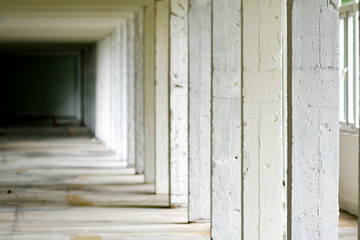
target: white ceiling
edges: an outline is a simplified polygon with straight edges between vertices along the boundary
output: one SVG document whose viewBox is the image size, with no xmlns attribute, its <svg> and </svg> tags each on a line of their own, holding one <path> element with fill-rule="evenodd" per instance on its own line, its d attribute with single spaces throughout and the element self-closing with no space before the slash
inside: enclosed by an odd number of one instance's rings
<svg viewBox="0 0 360 240">
<path fill-rule="evenodd" d="M 111 33 L 114 28 L 120 24 L 118 19 L 95 19 L 97 18 L 89 19 L 36 19 L 30 18 L 26 19 L 22 18 L 23 19 L 0 19 L 0 42 L 45 42 L 50 43 L 55 42 L 70 43 L 89 43 L 94 42 Z"/>
<path fill-rule="evenodd" d="M 133 6 L 129 5 L 118 5 L 100 6 L 88 4 L 71 6 L 72 1 L 68 1 L 69 5 L 57 6 L 24 6 L 16 4 L 15 6 L 8 6 L 11 2 L 0 0 L 0 44 L 3 43 L 92 43 L 111 33 L 114 28 L 119 25 L 121 19 L 130 18 L 143 7 L 137 5 Z M 121 3 L 129 0 L 117 0 Z M 138 3 L 145 0 L 138 1 L 133 3 Z M 98 2 L 104 3 L 104 0 Z M 18 3 L 17 0 L 12 2 Z M 62 1 L 66 4 L 66 0 Z M 63 3 L 59 0 L 58 3 Z"/>
</svg>

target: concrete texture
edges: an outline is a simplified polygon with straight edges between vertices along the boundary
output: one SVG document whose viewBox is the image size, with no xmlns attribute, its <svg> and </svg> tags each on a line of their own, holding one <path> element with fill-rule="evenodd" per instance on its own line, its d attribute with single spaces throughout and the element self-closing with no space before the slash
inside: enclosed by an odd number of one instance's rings
<svg viewBox="0 0 360 240">
<path fill-rule="evenodd" d="M 135 122 L 136 122 L 135 117 L 135 87 L 135 28 L 135 15 L 134 15 L 128 19 L 127 24 L 127 37 L 128 35 L 127 43 L 128 49 L 127 47 L 128 70 L 128 79 L 127 83 L 128 83 L 127 87 L 128 95 L 128 111 L 127 115 L 128 117 L 127 121 L 128 125 L 128 137 L 127 135 L 128 143 L 128 167 L 135 168 L 136 151 L 135 147 L 136 143 L 135 136 L 135 127 L 136 129 Z"/>
<path fill-rule="evenodd" d="M 211 94 L 211 1 L 195 0 L 188 2 L 191 6 L 189 10 L 189 104 L 189 134 L 189 147 L 189 195 L 188 199 L 189 211 L 189 222 L 195 222 L 210 221 L 210 182 L 211 160 L 210 156 L 211 152 Z"/>
<path fill-rule="evenodd" d="M 145 136 L 144 159 L 144 167 L 145 183 L 155 183 L 155 140 L 156 142 L 155 133 L 155 66 L 155 10 L 154 1 L 153 4 L 145 8 L 144 17 L 144 85 L 144 103 L 145 111 L 144 115 L 145 123 Z"/>
<path fill-rule="evenodd" d="M 258 1 L 248 0 L 243 2 L 243 72 L 243 92 L 244 96 L 243 111 L 243 128 L 244 133 L 243 160 L 244 187 L 243 191 L 244 199 L 244 239 L 258 240 L 263 239 L 282 239 L 283 232 L 282 225 L 287 219 L 283 219 L 282 208 L 283 203 L 282 184 L 283 178 L 282 174 L 283 168 L 282 162 L 283 156 L 282 147 L 282 73 L 281 69 L 282 59 L 281 51 L 282 37 L 281 33 L 282 29 L 281 1 Z"/>
<path fill-rule="evenodd" d="M 239 1 L 231 0 L 226 0 L 222 1 L 213 1 L 212 58 L 212 67 L 213 71 L 212 80 L 212 135 L 211 139 L 212 143 L 212 163 L 211 214 L 212 224 L 211 229 L 212 239 L 216 240 L 225 239 L 239 239 L 242 234 L 242 173 L 241 148 L 242 144 L 241 129 L 241 47 L 241 7 Z"/>
<path fill-rule="evenodd" d="M 339 19 L 337 3 L 332 1 L 328 2 L 319 0 L 311 1 L 293 0 L 288 6 L 288 26 L 287 30 L 288 40 L 288 134 L 288 239 L 338 239 L 338 173 L 339 169 L 338 162 L 339 151 L 338 86 L 338 23 Z"/>
<path fill-rule="evenodd" d="M 137 174 L 143 174 L 144 170 L 144 143 L 145 139 L 144 134 L 145 130 L 144 129 L 145 125 L 144 120 L 144 37 L 144 12 L 142 8 L 135 16 L 135 24 L 136 28 L 135 37 L 135 84 L 135 169 Z"/>
<path fill-rule="evenodd" d="M 158 194 L 169 194 L 169 60 L 169 0 L 156 1 L 156 167 L 155 192 Z"/>
<path fill-rule="evenodd" d="M 120 133 L 119 137 L 116 142 L 116 143 L 119 148 L 119 155 L 122 160 L 128 160 L 128 83 L 129 79 L 128 70 L 128 65 L 129 61 L 127 52 L 128 50 L 128 29 L 127 20 L 124 19 L 121 23 L 119 36 L 120 38 L 117 43 L 119 47 L 120 45 L 119 54 L 120 56 L 114 58 L 113 61 L 120 60 L 120 69 L 116 66 L 114 66 L 113 73 L 115 77 L 120 70 L 120 90 L 119 94 L 120 98 L 119 101 L 116 101 L 112 104 L 116 105 L 120 105 L 119 120 L 114 120 L 120 122 Z"/>
<path fill-rule="evenodd" d="M 170 87 L 169 85 L 170 93 L 170 204 L 173 206 L 187 206 L 188 201 L 187 197 L 188 191 L 188 108 L 188 0 L 170 0 L 170 56 Z"/>
</svg>

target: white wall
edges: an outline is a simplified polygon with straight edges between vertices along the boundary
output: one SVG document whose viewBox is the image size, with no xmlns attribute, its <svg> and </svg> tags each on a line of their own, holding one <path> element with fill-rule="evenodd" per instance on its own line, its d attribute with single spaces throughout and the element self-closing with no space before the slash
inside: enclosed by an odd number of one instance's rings
<svg viewBox="0 0 360 240">
<path fill-rule="evenodd" d="M 339 202 L 340 208 L 345 210 L 358 216 L 358 163 L 359 141 L 359 137 L 357 134 L 353 134 L 341 132 L 340 134 L 339 151 L 340 158 L 339 191 Z"/>
</svg>

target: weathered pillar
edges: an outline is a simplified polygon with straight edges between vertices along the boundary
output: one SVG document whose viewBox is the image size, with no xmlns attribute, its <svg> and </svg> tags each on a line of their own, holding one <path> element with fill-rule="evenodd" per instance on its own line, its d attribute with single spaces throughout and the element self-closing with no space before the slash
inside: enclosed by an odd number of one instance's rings
<svg viewBox="0 0 360 240">
<path fill-rule="evenodd" d="M 143 19 L 144 11 L 142 7 L 135 16 L 135 24 L 136 28 L 135 35 L 135 172 L 138 174 L 143 174 L 144 170 L 144 130 L 145 132 L 144 123 L 144 31 L 143 27 L 144 23 L 144 17 Z"/>
<path fill-rule="evenodd" d="M 169 0 L 156 1 L 156 171 L 155 190 L 156 194 L 169 194 Z"/>
<path fill-rule="evenodd" d="M 210 148 L 211 144 L 211 76 L 211 0 L 190 0 L 189 19 L 189 123 L 189 199 L 188 217 L 190 222 L 201 222 L 210 220 L 210 169 L 211 160 L 210 157 L 211 152 Z"/>
<path fill-rule="evenodd" d="M 144 85 L 145 117 L 145 138 L 144 165 L 145 183 L 155 183 L 155 5 L 154 1 L 153 3 L 145 7 L 144 19 L 145 23 L 144 28 L 144 40 L 145 38 L 144 47 L 145 45 L 144 53 L 144 57 L 145 63 L 144 68 L 145 76 L 144 74 L 145 81 Z"/>
<path fill-rule="evenodd" d="M 244 0 L 243 5 L 243 104 L 243 128 L 244 133 L 243 144 L 243 184 L 244 216 L 243 229 L 244 239 L 258 240 L 277 239 L 282 239 L 283 232 L 282 225 L 283 188 L 282 183 L 283 178 L 282 169 L 282 93 L 281 48 L 282 40 L 281 31 L 282 27 L 281 14 L 281 1 Z"/>
<path fill-rule="evenodd" d="M 127 51 L 128 59 L 128 89 L 127 87 L 128 95 L 128 136 L 128 167 L 133 168 L 135 165 L 135 106 L 135 19 L 133 14 L 132 16 L 128 18 L 127 25 L 127 37 L 128 35 L 127 43 L 128 47 Z"/>
<path fill-rule="evenodd" d="M 242 143 L 241 128 L 241 85 L 242 87 L 241 77 L 241 1 L 235 0 L 213 0 L 212 53 L 212 67 L 213 71 L 212 80 L 212 135 L 211 139 L 212 143 L 212 186 L 211 190 L 212 194 L 211 199 L 212 203 L 211 214 L 212 222 L 211 231 L 212 239 L 216 240 L 229 239 L 241 239 L 242 215 L 242 164 L 241 147 Z"/>
<path fill-rule="evenodd" d="M 287 12 L 287 29 L 288 39 L 287 43 L 288 59 L 288 183 L 288 239 L 294 240 L 329 239 L 338 239 L 338 140 L 339 136 L 338 109 L 338 37 L 339 17 L 337 1 L 310 0 L 294 0 L 288 1 Z"/>
<path fill-rule="evenodd" d="M 170 204 L 173 206 L 187 206 L 188 198 L 188 132 L 188 128 L 187 124 L 188 118 L 188 0 L 171 0 L 170 3 L 170 86 Z"/>
</svg>

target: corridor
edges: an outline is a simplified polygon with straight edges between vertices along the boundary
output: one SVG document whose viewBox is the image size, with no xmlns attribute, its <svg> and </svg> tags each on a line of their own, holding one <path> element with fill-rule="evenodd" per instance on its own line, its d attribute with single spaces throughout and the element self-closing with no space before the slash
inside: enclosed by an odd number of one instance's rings
<svg viewBox="0 0 360 240">
<path fill-rule="evenodd" d="M 0 174 L 0 239 L 40 240 L 45 239 L 59 240 L 98 239 L 145 239 L 149 240 L 192 239 L 196 240 L 209 239 L 209 224 L 182 224 L 187 222 L 187 210 L 183 208 L 173 209 L 168 208 L 168 197 L 164 195 L 154 195 L 154 184 L 144 184 L 143 175 L 134 175 L 134 169 L 126 168 L 126 162 L 118 159 L 99 141 L 92 137 L 89 131 L 82 127 L 53 127 L 48 124 L 44 125 L 21 126 L 0 129 L 0 159 L 1 163 Z"/>
<path fill-rule="evenodd" d="M 194 0 L 0 0 L 0 65 L 2 71 L 0 93 L 0 240 L 114 239 L 171 240 L 179 239 L 194 240 L 353 240 L 357 240 L 358 191 L 359 116 L 358 73 L 357 15 L 360 4 L 355 1 L 314 0 L 268 1 Z M 28 119 L 38 119 L 30 124 Z"/>
</svg>

